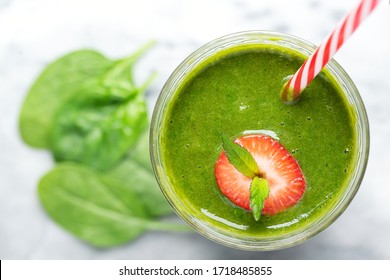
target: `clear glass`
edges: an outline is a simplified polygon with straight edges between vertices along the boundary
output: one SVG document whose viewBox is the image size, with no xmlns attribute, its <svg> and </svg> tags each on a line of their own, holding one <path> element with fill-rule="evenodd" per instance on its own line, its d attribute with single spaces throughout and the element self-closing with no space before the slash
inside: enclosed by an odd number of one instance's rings
<svg viewBox="0 0 390 280">
<path fill-rule="evenodd" d="M 308 56 L 315 50 L 316 46 L 292 35 L 267 31 L 248 31 L 228 35 L 217 39 L 201 47 L 184 60 L 170 76 L 163 88 L 156 103 L 152 119 L 150 143 L 151 158 L 155 174 L 161 189 L 167 199 L 179 216 L 183 219 L 198 232 L 204 236 L 218 243 L 234 248 L 246 250 L 275 250 L 293 246 L 299 244 L 317 234 L 333 223 L 347 207 L 355 195 L 362 181 L 368 160 L 369 148 L 369 126 L 365 108 L 358 91 L 351 79 L 338 63 L 333 59 L 327 64 L 326 68 L 343 90 L 355 113 L 357 118 L 356 124 L 358 153 L 356 167 L 344 194 L 330 211 L 318 221 L 303 229 L 298 230 L 287 235 L 263 238 L 244 238 L 219 229 L 193 215 L 193 209 L 181 201 L 167 177 L 160 143 L 164 117 L 168 103 L 189 72 L 205 60 L 221 50 L 237 46 L 255 44 L 277 46 L 292 50 Z"/>
</svg>

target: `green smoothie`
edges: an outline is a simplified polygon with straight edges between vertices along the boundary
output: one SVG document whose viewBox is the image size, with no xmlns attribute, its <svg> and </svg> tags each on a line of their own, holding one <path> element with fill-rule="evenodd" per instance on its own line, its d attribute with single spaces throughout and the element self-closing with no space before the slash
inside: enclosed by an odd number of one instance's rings
<svg viewBox="0 0 390 280">
<path fill-rule="evenodd" d="M 208 58 L 187 74 L 167 104 L 167 109 L 162 120 L 160 143 L 162 159 L 168 180 L 177 196 L 186 207 L 187 214 L 222 232 L 242 238 L 269 238 L 286 235 L 298 229 L 305 228 L 316 222 L 331 210 L 346 190 L 355 167 L 358 155 L 356 126 L 357 118 L 356 114 L 339 85 L 327 71 L 323 70 L 306 89 L 297 103 L 293 105 L 284 104 L 279 97 L 282 87 L 289 75 L 293 74 L 306 59 L 299 53 L 276 46 L 250 44 L 232 47 L 219 52 Z M 215 164 L 222 150 L 221 133 L 234 137 L 239 137 L 247 133 L 252 134 L 261 133 L 270 135 L 278 140 L 297 160 L 306 179 L 306 190 L 302 198 L 296 205 L 276 215 L 264 216 L 258 221 L 254 220 L 251 212 L 235 205 L 221 193 L 217 185 L 214 172 Z"/>
</svg>

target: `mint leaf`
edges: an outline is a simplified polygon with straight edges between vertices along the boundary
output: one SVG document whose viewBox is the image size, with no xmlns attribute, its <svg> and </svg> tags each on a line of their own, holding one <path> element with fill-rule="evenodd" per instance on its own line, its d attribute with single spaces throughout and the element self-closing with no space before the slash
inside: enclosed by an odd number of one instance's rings
<svg viewBox="0 0 390 280">
<path fill-rule="evenodd" d="M 253 179 L 250 186 L 250 207 L 252 211 L 255 220 L 258 221 L 260 218 L 262 210 L 264 206 L 264 202 L 267 197 L 268 197 L 270 192 L 270 188 L 267 180 L 263 178 L 255 177 L 253 178 Z"/>
<path fill-rule="evenodd" d="M 259 174 L 258 166 L 252 155 L 244 148 L 230 140 L 226 135 L 222 134 L 222 141 L 226 156 L 228 157 L 230 163 L 240 172 L 244 175 L 251 178 Z"/>
</svg>

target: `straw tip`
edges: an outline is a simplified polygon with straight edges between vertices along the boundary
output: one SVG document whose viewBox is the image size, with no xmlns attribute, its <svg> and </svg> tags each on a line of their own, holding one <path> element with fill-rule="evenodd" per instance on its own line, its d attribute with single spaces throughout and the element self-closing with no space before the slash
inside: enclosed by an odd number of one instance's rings
<svg viewBox="0 0 390 280">
<path fill-rule="evenodd" d="M 293 88 L 289 86 L 289 83 L 286 83 L 283 87 L 280 95 L 283 102 L 288 105 L 292 105 L 298 102 L 300 94 L 295 92 Z"/>
</svg>

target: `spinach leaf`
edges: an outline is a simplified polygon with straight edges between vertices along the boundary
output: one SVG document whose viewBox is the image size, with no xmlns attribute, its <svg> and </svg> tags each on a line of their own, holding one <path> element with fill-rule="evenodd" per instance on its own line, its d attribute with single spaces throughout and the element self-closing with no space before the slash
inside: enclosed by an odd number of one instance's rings
<svg viewBox="0 0 390 280">
<path fill-rule="evenodd" d="M 147 230 L 188 231 L 188 227 L 180 224 L 159 222 L 155 219 L 173 212 L 160 190 L 154 177 L 149 156 L 148 125 L 147 108 L 143 93 L 150 82 L 150 78 L 141 88 L 135 85 L 132 74 L 133 65 L 139 56 L 149 48 L 149 44 L 127 58 L 115 61 L 110 61 L 97 52 L 85 50 L 71 53 L 61 58 L 48 66 L 31 88 L 20 114 L 20 130 L 24 141 L 32 146 L 50 148 L 55 159 L 62 162 L 44 176 L 39 183 L 38 192 L 42 205 L 55 222 L 82 240 L 99 247 L 113 246 L 132 240 Z"/>
<path fill-rule="evenodd" d="M 137 59 L 149 49 L 153 45 L 153 41 L 140 49 L 128 57 L 114 61 L 107 58 L 98 52 L 91 50 L 81 50 L 72 52 L 58 59 L 47 66 L 34 83 L 30 89 L 24 102 L 19 117 L 19 128 L 21 136 L 25 143 L 37 148 L 49 148 L 50 144 L 50 129 L 53 125 L 53 119 L 57 112 L 63 105 L 68 103 L 76 95 L 82 95 L 86 93 L 80 89 L 85 88 L 85 83 L 99 79 L 105 87 L 117 88 L 115 91 L 128 92 L 136 92 L 132 74 L 132 68 Z"/>
<path fill-rule="evenodd" d="M 187 231 L 188 227 L 181 224 L 175 224 L 152 220 L 147 215 L 142 203 L 132 189 L 117 183 L 109 177 L 83 165 L 75 163 L 61 163 L 43 177 L 39 183 L 38 191 L 41 202 L 48 214 L 61 226 L 81 239 L 95 246 L 104 247 L 118 245 L 136 238 L 146 230 Z"/>
<path fill-rule="evenodd" d="M 119 184 L 127 187 L 133 189 L 137 196 L 144 206 L 147 214 L 153 217 L 158 217 L 174 213 L 173 212 L 172 208 L 168 203 L 162 193 L 153 174 L 149 154 L 149 132 L 147 129 L 139 139 L 136 147 L 128 156 L 113 168 L 106 173 L 109 176 Z"/>
<path fill-rule="evenodd" d="M 148 171 L 153 174 L 153 170 L 151 162 L 150 153 L 150 138 L 149 140 L 150 132 L 150 128 L 148 127 L 139 138 L 137 144 L 134 149 L 130 151 L 129 155 L 133 161 L 136 161 L 138 165 L 142 168 Z M 121 163 L 117 166 L 112 171 L 119 167 Z"/>
<path fill-rule="evenodd" d="M 34 147 L 41 148 L 47 148 L 49 145 L 49 129 L 51 126 L 53 118 L 58 109 L 73 95 L 77 92 L 81 84 L 90 79 L 95 78 L 105 73 L 111 68 L 114 63 L 96 51 L 90 50 L 80 50 L 68 54 L 49 64 L 34 83 L 29 91 L 22 107 L 19 119 L 19 127 L 22 138 L 28 144 Z"/>
<path fill-rule="evenodd" d="M 100 170 L 106 170 L 119 161 L 136 142 L 140 134 L 144 130 L 148 123 L 146 102 L 143 96 L 143 90 L 146 86 L 140 88 L 136 87 L 132 78 L 132 70 L 134 62 L 144 52 L 148 46 L 146 46 L 129 57 L 118 61 L 102 76 L 84 83 L 73 97 L 59 109 L 53 121 L 50 137 L 50 147 L 57 161 L 64 161 L 69 160 L 83 163 Z"/>
<path fill-rule="evenodd" d="M 114 96 L 111 88 L 106 88 L 101 85 L 93 86 L 88 85 L 84 92 L 93 92 L 93 94 L 84 94 L 68 103 L 59 110 L 54 120 L 51 135 L 51 149 L 56 160 L 59 161 L 70 160 L 80 162 L 101 170 L 105 170 L 111 167 L 121 159 L 136 142 L 141 133 L 146 127 L 148 123 L 146 103 L 142 95 L 131 94 L 126 98 Z"/>
</svg>

